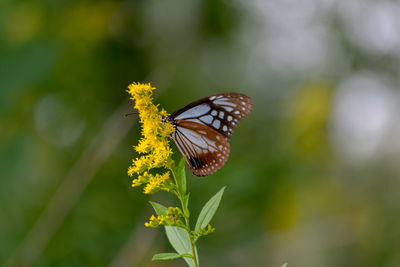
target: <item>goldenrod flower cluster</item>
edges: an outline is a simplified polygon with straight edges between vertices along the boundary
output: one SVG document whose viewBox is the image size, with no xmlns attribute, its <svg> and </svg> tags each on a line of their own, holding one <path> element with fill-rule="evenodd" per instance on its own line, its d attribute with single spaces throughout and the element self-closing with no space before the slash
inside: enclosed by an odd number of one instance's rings
<svg viewBox="0 0 400 267">
<path fill-rule="evenodd" d="M 165 216 L 159 216 L 155 217 L 153 214 L 150 218 L 149 222 L 147 222 L 146 221 L 145 226 L 151 228 L 155 228 L 159 226 L 159 225 L 163 225 L 165 221 Z"/>
<path fill-rule="evenodd" d="M 146 227 L 155 228 L 161 225 L 176 226 L 182 227 L 184 228 L 185 227 L 181 220 L 183 214 L 180 208 L 176 207 L 169 207 L 167 211 L 166 210 L 166 215 L 158 216 L 157 217 L 153 215 L 150 218 L 149 222 L 146 222 L 145 225 Z"/>
<path fill-rule="evenodd" d="M 159 190 L 169 190 L 170 179 L 168 170 L 161 174 L 151 174 L 150 169 L 159 168 L 169 169 L 172 161 L 171 157 L 172 151 L 169 143 L 171 134 L 174 130 L 173 124 L 162 119 L 168 116 L 167 112 L 164 110 L 159 111 L 157 106 L 153 104 L 152 94 L 154 89 L 150 84 L 132 83 L 128 88 L 127 92 L 131 95 L 131 99 L 135 101 L 134 107 L 138 110 L 141 124 L 142 124 L 142 138 L 134 148 L 141 156 L 133 160 L 133 164 L 128 168 L 128 176 L 138 175 L 133 181 L 131 186 L 135 187 L 146 183 L 143 193 L 148 194 L 153 193 Z"/>
</svg>

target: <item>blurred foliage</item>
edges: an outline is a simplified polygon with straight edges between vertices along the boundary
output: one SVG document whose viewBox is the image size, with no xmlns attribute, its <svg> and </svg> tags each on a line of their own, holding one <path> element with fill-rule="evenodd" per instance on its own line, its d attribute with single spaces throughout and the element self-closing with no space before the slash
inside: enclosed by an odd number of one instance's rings
<svg viewBox="0 0 400 267">
<path fill-rule="evenodd" d="M 397 162 L 400 156 L 398 111 L 399 64 L 398 3 L 390 1 L 309 1 L 298 3 L 291 1 L 142 1 L 138 0 L 66 1 L 30 1 L 6 0 L 0 3 L 0 168 L 1 172 L 0 203 L 0 262 L 13 266 L 13 260 L 20 260 L 19 265 L 52 266 L 173 266 L 169 263 L 150 262 L 152 254 L 171 250 L 162 234 L 153 235 L 142 224 L 152 211 L 148 200 L 173 203 L 173 199 L 162 193 L 146 198 L 137 190 L 133 190 L 126 170 L 135 154 L 131 146 L 137 143 L 139 129 L 136 123 L 120 142 L 116 133 L 101 140 L 110 115 L 123 106 L 113 121 L 123 120 L 126 125 L 135 121 L 135 117 L 123 118 L 123 114 L 133 110 L 123 105 L 129 99 L 124 89 L 133 81 L 149 81 L 159 89 L 156 102 L 171 112 L 198 98 L 217 92 L 236 91 L 249 95 L 254 101 L 254 110 L 239 126 L 231 138 L 231 155 L 226 165 L 214 175 L 200 179 L 190 174 L 187 179 L 191 194 L 191 210 L 200 212 L 205 200 L 224 185 L 228 185 L 219 210 L 212 222 L 217 231 L 198 244 L 203 266 L 281 266 L 285 261 L 290 266 L 394 266 L 400 265 L 399 196 L 398 192 L 400 172 Z M 70 180 L 68 174 L 82 156 L 88 166 L 79 170 L 90 178 L 86 187 L 84 175 L 76 177 L 77 199 L 71 192 L 65 195 L 65 203 L 73 204 L 44 247 L 28 242 L 35 225 L 63 182 Z M 118 141 L 105 161 L 91 175 L 93 160 L 105 154 L 103 148 L 89 158 L 84 157 L 96 140 Z M 366 82 L 359 92 L 351 86 L 354 77 Z M 55 226 L 50 222 L 45 229 Z"/>
</svg>

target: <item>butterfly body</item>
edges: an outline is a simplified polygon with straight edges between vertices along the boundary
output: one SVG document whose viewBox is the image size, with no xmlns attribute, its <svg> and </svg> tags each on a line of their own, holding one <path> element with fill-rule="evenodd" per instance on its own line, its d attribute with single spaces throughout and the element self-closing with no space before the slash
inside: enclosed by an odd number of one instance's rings
<svg viewBox="0 0 400 267">
<path fill-rule="evenodd" d="M 192 173 L 198 176 L 206 176 L 213 173 L 223 166 L 229 157 L 230 147 L 228 140 L 232 134 L 234 129 L 239 121 L 250 113 L 252 106 L 252 102 L 250 98 L 242 94 L 236 93 L 222 93 L 209 96 L 196 101 L 173 113 L 165 119 L 171 122 L 174 126 L 176 130 L 171 136 L 181 154 L 186 157 L 186 162 Z"/>
</svg>

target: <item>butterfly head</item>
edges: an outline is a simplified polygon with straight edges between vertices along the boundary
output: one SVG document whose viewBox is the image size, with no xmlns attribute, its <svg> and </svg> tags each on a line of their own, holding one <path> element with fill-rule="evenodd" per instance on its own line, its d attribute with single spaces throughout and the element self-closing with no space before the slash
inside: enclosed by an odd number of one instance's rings
<svg viewBox="0 0 400 267">
<path fill-rule="evenodd" d="M 174 127 L 175 129 L 177 125 L 177 122 L 170 116 L 164 116 L 160 115 L 161 117 L 162 122 L 164 123 L 168 122 L 171 123 Z"/>
</svg>

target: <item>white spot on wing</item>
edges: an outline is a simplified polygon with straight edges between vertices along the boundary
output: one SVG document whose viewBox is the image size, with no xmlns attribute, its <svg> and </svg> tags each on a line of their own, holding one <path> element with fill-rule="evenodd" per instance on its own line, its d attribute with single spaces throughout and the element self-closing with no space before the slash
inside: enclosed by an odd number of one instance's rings
<svg viewBox="0 0 400 267">
<path fill-rule="evenodd" d="M 232 116 L 228 115 L 227 119 L 229 122 L 232 121 Z"/>
<path fill-rule="evenodd" d="M 232 107 L 222 107 L 228 112 L 230 112 L 234 109 Z"/>
<path fill-rule="evenodd" d="M 207 143 L 205 142 L 203 138 L 202 138 L 195 132 L 191 130 L 189 130 L 183 127 L 178 127 L 178 130 L 189 139 L 192 143 L 197 145 L 201 147 L 207 147 Z"/>
<path fill-rule="evenodd" d="M 175 117 L 175 119 L 183 119 L 193 117 L 197 117 L 207 113 L 211 108 L 209 105 L 205 104 L 202 104 L 191 108 L 187 110 Z"/>
<path fill-rule="evenodd" d="M 219 129 L 220 125 L 220 121 L 216 119 L 216 121 L 215 119 L 212 125 L 214 126 L 212 127 L 215 127 L 217 129 Z"/>
<path fill-rule="evenodd" d="M 216 116 L 217 115 L 217 111 L 216 110 L 212 110 L 211 114 L 212 116 Z"/>
<path fill-rule="evenodd" d="M 224 118 L 224 113 L 225 112 L 221 111 L 219 113 L 219 118 L 222 119 Z"/>
<path fill-rule="evenodd" d="M 208 144 L 211 146 L 215 147 L 215 141 L 214 141 L 207 139 Z"/>
<path fill-rule="evenodd" d="M 228 106 L 236 107 L 237 105 L 234 103 L 228 101 L 218 100 L 220 99 L 213 101 L 213 103 L 217 105 Z"/>
<path fill-rule="evenodd" d="M 196 153 L 201 154 L 202 152 L 201 148 L 200 148 L 196 146 L 194 146 L 194 148 L 196 152 Z"/>
<path fill-rule="evenodd" d="M 226 132 L 228 128 L 227 127 L 225 124 L 223 127 L 223 131 L 225 131 Z"/>
<path fill-rule="evenodd" d="M 207 116 L 204 116 L 200 118 L 204 123 L 211 124 L 211 123 L 213 119 L 214 118 L 210 115 L 205 115 Z"/>
</svg>

